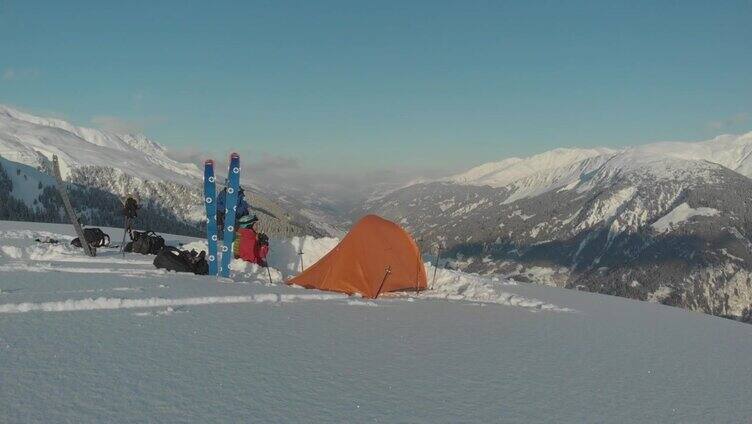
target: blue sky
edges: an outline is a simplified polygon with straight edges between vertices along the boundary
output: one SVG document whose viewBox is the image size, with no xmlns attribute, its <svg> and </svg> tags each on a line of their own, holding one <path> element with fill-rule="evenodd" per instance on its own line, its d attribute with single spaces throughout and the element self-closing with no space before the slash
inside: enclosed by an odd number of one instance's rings
<svg viewBox="0 0 752 424">
<path fill-rule="evenodd" d="M 345 174 L 389 168 L 418 173 L 428 170 L 457 170 L 504 157 L 532 154 L 560 146 L 620 146 L 654 141 L 704 139 L 723 132 L 740 133 L 752 128 L 752 2 L 639 2 L 373 1 L 122 2 L 0 1 L 0 101 L 34 112 L 57 114 L 79 124 L 141 130 L 172 149 L 222 151 L 237 149 L 256 156 L 287 159 L 310 170 Z"/>
</svg>

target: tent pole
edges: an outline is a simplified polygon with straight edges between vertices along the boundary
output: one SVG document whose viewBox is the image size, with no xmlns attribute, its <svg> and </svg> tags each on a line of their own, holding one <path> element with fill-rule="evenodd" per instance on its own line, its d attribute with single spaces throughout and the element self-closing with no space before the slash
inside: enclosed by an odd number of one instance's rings
<svg viewBox="0 0 752 424">
<path fill-rule="evenodd" d="M 434 271 L 431 286 L 432 290 L 434 288 L 435 284 L 436 277 L 438 264 L 440 257 L 441 249 L 441 245 L 437 243 L 437 253 L 435 262 L 434 267 Z"/>
<path fill-rule="evenodd" d="M 375 298 L 379 298 L 378 297 L 380 294 L 384 284 L 388 276 L 391 272 L 391 267 L 392 266 L 388 265 L 387 266 L 385 269 L 385 274 L 380 285 L 376 295 Z"/>
</svg>

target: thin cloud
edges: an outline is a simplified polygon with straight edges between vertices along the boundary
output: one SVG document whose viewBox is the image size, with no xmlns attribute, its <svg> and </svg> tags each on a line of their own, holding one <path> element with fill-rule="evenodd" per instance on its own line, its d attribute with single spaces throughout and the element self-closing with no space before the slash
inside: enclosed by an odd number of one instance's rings
<svg viewBox="0 0 752 424">
<path fill-rule="evenodd" d="M 752 118 L 752 114 L 746 112 L 742 112 L 726 118 L 709 122 L 708 127 L 713 130 L 719 131 L 747 123 Z"/>
<path fill-rule="evenodd" d="M 69 117 L 65 114 L 61 112 L 53 110 L 41 108 L 28 108 L 23 106 L 19 106 L 15 104 L 5 103 L 4 105 L 17 111 L 27 114 L 40 117 L 45 117 L 63 120 L 67 121 L 71 121 Z"/>
<path fill-rule="evenodd" d="M 147 92 L 141 89 L 140 89 L 131 94 L 130 98 L 132 106 L 136 109 L 140 110 L 143 106 L 147 97 Z"/>
<path fill-rule="evenodd" d="M 117 117 L 100 115 L 102 116 L 95 116 L 91 118 L 91 123 L 104 130 L 117 133 L 138 133 L 143 132 L 143 127 L 137 123 L 133 121 L 124 120 Z"/>
<path fill-rule="evenodd" d="M 186 163 L 202 163 L 206 158 L 211 157 L 201 151 L 201 150 L 190 147 L 188 148 L 179 148 L 181 149 L 170 148 L 167 150 L 167 154 L 170 158 L 179 162 Z"/>
<path fill-rule="evenodd" d="M 92 124 L 101 129 L 120 134 L 128 134 L 143 133 L 147 127 L 164 123 L 168 120 L 163 117 L 151 117 L 132 120 L 123 119 L 118 117 L 107 115 L 98 115 L 92 117 L 90 120 Z"/>
<path fill-rule="evenodd" d="M 9 67 L 4 69 L 0 78 L 4 81 L 11 81 L 37 78 L 41 74 L 37 69 L 29 68 L 17 68 Z"/>
<path fill-rule="evenodd" d="M 303 197 L 318 196 L 325 196 L 327 200 L 342 205 L 355 205 L 374 193 L 399 187 L 418 178 L 435 178 L 448 175 L 449 171 L 437 169 L 430 170 L 422 169 L 398 168 L 374 170 L 361 172 L 350 171 L 346 172 L 334 172 L 306 167 L 299 158 L 280 155 L 264 154 L 243 150 L 237 150 L 241 157 L 259 158 L 244 164 L 244 181 L 252 184 L 267 192 L 278 192 L 290 195 Z M 177 161 L 197 164 L 201 167 L 205 159 L 215 158 L 215 168 L 218 175 L 223 176 L 228 163 L 226 156 L 211 153 L 193 148 L 168 149 L 167 155 Z"/>
</svg>

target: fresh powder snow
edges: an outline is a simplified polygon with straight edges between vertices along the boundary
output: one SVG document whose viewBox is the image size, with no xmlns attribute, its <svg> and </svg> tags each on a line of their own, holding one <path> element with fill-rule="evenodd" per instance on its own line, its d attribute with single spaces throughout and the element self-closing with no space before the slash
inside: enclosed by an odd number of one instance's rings
<svg viewBox="0 0 752 424">
<path fill-rule="evenodd" d="M 231 280 L 167 272 L 153 268 L 151 255 L 119 254 L 116 248 L 102 248 L 96 258 L 88 258 L 68 244 L 73 237 L 70 225 L 0 222 L 0 378 L 3 383 L 0 411 L 7 422 L 438 422 L 670 422 L 740 422 L 752 417 L 749 358 L 752 347 L 752 326 L 660 305 L 555 288 L 516 283 L 498 277 L 473 275 L 446 269 L 436 270 L 427 262 L 429 289 L 420 293 L 393 294 L 375 300 L 286 286 L 284 280 L 323 256 L 337 244 L 337 238 L 272 240 L 270 271 L 235 260 Z M 166 236 L 168 244 L 201 249 L 204 241 L 186 237 Z M 61 244 L 35 243 L 34 238 L 57 238 Z M 116 240 L 121 229 L 104 229 Z"/>
</svg>

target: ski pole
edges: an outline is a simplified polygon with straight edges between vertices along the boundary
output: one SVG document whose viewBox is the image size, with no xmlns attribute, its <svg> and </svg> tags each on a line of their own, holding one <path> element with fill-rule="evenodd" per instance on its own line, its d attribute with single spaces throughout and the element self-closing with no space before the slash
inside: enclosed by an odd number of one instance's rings
<svg viewBox="0 0 752 424">
<path fill-rule="evenodd" d="M 268 267 L 268 263 L 266 267 L 267 270 L 270 284 L 273 284 L 272 278 L 269 266 Z"/>
<path fill-rule="evenodd" d="M 122 241 L 120 247 L 120 251 L 122 254 L 124 258 L 125 255 L 124 245 L 125 246 L 126 235 L 128 232 L 129 222 L 129 218 L 126 216 L 124 220 L 124 231 Z"/>
</svg>

